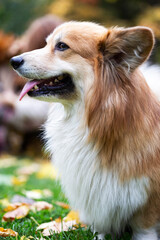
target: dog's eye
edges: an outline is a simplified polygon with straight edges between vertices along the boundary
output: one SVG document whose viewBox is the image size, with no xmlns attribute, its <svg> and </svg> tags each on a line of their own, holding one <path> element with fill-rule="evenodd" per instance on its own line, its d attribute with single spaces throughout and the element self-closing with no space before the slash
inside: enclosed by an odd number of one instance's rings
<svg viewBox="0 0 160 240">
<path fill-rule="evenodd" d="M 63 42 L 58 42 L 55 47 L 56 50 L 60 51 L 64 51 L 68 49 L 70 47 L 68 45 Z"/>
</svg>

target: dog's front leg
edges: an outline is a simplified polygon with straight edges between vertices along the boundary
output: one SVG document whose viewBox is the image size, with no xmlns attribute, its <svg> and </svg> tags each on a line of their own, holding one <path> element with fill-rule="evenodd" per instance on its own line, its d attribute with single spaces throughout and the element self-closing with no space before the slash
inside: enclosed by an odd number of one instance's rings
<svg viewBox="0 0 160 240">
<path fill-rule="evenodd" d="M 107 234 L 103 233 L 98 233 L 98 236 L 97 234 L 95 238 L 94 236 L 94 240 L 105 240 L 105 235 Z M 91 230 L 94 234 L 98 232 L 92 224 L 91 229 Z"/>
<path fill-rule="evenodd" d="M 93 239 L 98 240 L 104 240 L 105 238 L 105 234 L 99 234 Z"/>
<path fill-rule="evenodd" d="M 158 240 L 158 235 L 156 231 L 156 229 L 152 228 L 148 229 L 140 229 L 137 231 L 138 230 L 134 231 L 133 230 L 133 235 L 132 240 Z"/>
</svg>

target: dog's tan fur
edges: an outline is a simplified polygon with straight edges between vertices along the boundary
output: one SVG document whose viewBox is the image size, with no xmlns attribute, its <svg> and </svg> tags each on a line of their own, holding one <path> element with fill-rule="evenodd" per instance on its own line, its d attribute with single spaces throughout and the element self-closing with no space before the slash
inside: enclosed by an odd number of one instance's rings
<svg viewBox="0 0 160 240">
<path fill-rule="evenodd" d="M 67 30 L 63 41 L 70 45 L 72 52 L 67 58 L 75 59 L 75 53 L 86 59 L 93 66 L 95 73 L 95 77 L 93 86 L 86 95 L 86 123 L 90 130 L 89 140 L 94 140 L 97 147 L 100 151 L 100 158 L 104 167 L 114 169 L 119 175 L 121 181 L 125 181 L 135 177 L 148 176 L 151 180 L 151 191 L 148 203 L 140 210 L 136 216 L 138 218 L 139 224 L 148 228 L 155 224 L 160 219 L 160 125 L 160 107 L 159 103 L 151 91 L 140 73 L 136 68 L 147 59 L 152 49 L 154 42 L 153 36 L 149 30 L 144 28 L 142 32 L 135 34 L 136 27 L 127 32 L 126 30 L 114 28 L 110 29 L 106 32 L 101 31 L 101 34 L 95 30 L 85 27 L 85 31 L 79 28 L 78 29 L 71 24 Z M 134 59 L 126 63 L 121 61 L 120 53 L 125 52 L 129 55 L 133 54 L 133 48 L 136 48 L 139 41 L 141 42 L 143 50 L 141 55 L 134 63 Z M 125 71 L 129 66 L 132 71 Z"/>
</svg>

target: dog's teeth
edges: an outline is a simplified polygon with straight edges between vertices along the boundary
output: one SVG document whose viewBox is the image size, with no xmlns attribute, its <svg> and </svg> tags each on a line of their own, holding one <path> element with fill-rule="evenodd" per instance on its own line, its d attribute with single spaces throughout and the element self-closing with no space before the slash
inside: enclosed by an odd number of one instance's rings
<svg viewBox="0 0 160 240">
<path fill-rule="evenodd" d="M 40 88 L 36 85 L 34 86 L 35 90 L 39 89 Z"/>
<path fill-rule="evenodd" d="M 58 80 L 62 80 L 63 79 L 63 75 L 60 75 L 58 78 Z"/>
<path fill-rule="evenodd" d="M 60 81 L 57 79 L 55 79 L 54 82 L 57 83 Z"/>
</svg>

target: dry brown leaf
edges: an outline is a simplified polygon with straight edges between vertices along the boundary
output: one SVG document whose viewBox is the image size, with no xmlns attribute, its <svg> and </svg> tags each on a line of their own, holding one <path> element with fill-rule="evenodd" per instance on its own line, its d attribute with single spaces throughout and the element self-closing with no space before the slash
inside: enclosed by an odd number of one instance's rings
<svg viewBox="0 0 160 240">
<path fill-rule="evenodd" d="M 45 236 L 49 236 L 53 234 L 54 233 L 59 233 L 63 231 L 67 231 L 71 228 L 76 224 L 76 223 L 75 219 L 74 221 L 67 221 L 69 222 L 62 221 L 60 222 L 54 221 L 47 223 L 42 224 L 39 226 L 38 226 L 37 230 L 39 230 L 44 229 L 42 233 L 44 237 Z"/>
<path fill-rule="evenodd" d="M 40 166 L 41 165 L 37 163 L 34 163 L 30 164 L 31 165 L 21 167 L 17 170 L 17 174 L 20 175 L 30 175 L 37 172 L 39 170 Z"/>
<path fill-rule="evenodd" d="M 2 227 L 0 227 L 0 236 L 3 237 L 13 236 L 17 236 L 19 234 L 11 229 L 5 229 Z"/>
<path fill-rule="evenodd" d="M 73 229 L 77 228 L 78 224 L 80 223 L 79 218 L 79 213 L 76 211 L 72 211 L 74 210 L 70 211 L 66 217 L 62 219 L 60 218 L 55 219 L 55 221 L 47 222 L 49 223 L 44 223 L 39 226 L 38 226 L 37 230 L 43 230 L 42 234 L 44 235 L 42 236 L 49 236 L 53 234 L 54 233 L 60 233 L 62 231 L 67 231 L 71 228 Z M 83 224 L 82 226 L 84 226 Z"/>
<path fill-rule="evenodd" d="M 55 204 L 65 209 L 70 209 L 70 206 L 67 204 L 62 202 L 56 201 Z"/>
<path fill-rule="evenodd" d="M 59 223 L 55 222 L 54 223 L 53 227 L 49 229 L 50 228 L 44 229 L 43 233 L 42 231 L 43 236 L 49 236 L 53 234 L 54 233 L 59 233 L 63 231 L 69 231 L 69 229 L 73 228 L 73 227 L 76 223 L 76 221 L 69 221 L 67 222 L 63 221 Z"/>
<path fill-rule="evenodd" d="M 35 202 L 30 208 L 32 211 L 40 211 L 46 209 L 50 209 L 54 206 L 53 205 L 47 202 L 43 201 L 39 201 Z"/>
<path fill-rule="evenodd" d="M 16 219 L 20 219 L 23 218 L 28 215 L 30 208 L 30 206 L 28 205 L 23 205 L 21 206 L 16 209 L 12 211 L 10 211 L 5 214 L 4 215 L 2 219 L 4 221 L 12 221 Z"/>
<path fill-rule="evenodd" d="M 40 224 L 37 228 L 37 230 L 41 230 L 52 227 L 53 226 L 55 221 L 50 221 L 52 222 L 48 222 Z"/>
<path fill-rule="evenodd" d="M 5 208 L 3 210 L 6 212 L 12 211 L 23 205 L 27 205 L 25 203 L 21 203 L 17 202 L 18 203 L 10 204 Z"/>
<path fill-rule="evenodd" d="M 3 210 L 7 212 L 3 217 L 3 221 L 13 221 L 15 218 L 18 219 L 25 217 L 28 214 L 29 210 L 36 211 L 40 211 L 46 209 L 50 209 L 54 206 L 53 205 L 47 202 L 43 201 L 39 201 L 35 202 L 31 203 L 33 204 L 25 203 L 20 203 L 20 202 L 12 204 L 10 204 Z"/>
</svg>

